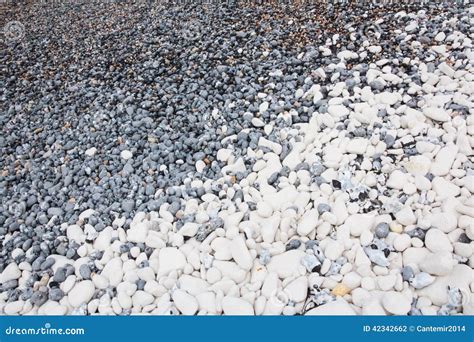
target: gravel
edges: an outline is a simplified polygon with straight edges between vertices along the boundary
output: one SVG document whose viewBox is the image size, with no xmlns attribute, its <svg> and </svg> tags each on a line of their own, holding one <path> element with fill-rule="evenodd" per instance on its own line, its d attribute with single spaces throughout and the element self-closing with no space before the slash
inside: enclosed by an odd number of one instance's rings
<svg viewBox="0 0 474 342">
<path fill-rule="evenodd" d="M 474 304 L 461 298 L 472 296 L 474 287 L 473 210 L 474 175 L 473 64 L 471 17 L 474 7 L 430 3 L 425 5 L 305 4 L 294 6 L 243 3 L 228 5 L 137 3 L 64 3 L 59 6 L 42 3 L 5 4 L 0 23 L 15 22 L 23 36 L 5 35 L 0 52 L 4 72 L 0 105 L 0 312 L 6 314 L 273 314 L 395 314 L 452 315 L 473 313 Z"/>
</svg>

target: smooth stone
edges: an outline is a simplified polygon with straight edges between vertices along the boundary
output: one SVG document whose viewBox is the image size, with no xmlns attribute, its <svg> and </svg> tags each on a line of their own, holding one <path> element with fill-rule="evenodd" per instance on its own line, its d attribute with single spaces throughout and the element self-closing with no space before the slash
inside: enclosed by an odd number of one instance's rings
<svg viewBox="0 0 474 342">
<path fill-rule="evenodd" d="M 394 170 L 390 175 L 386 183 L 386 186 L 393 189 L 401 190 L 406 182 L 407 176 L 407 174 L 399 170 Z"/>
<path fill-rule="evenodd" d="M 133 294 L 132 298 L 132 302 L 134 307 L 143 307 L 149 305 L 153 303 L 155 299 L 153 295 L 142 290 L 138 290 Z"/>
<path fill-rule="evenodd" d="M 388 223 L 384 222 L 381 222 L 377 224 L 374 231 L 376 236 L 379 238 L 386 238 L 388 235 L 390 231 L 390 227 Z"/>
<path fill-rule="evenodd" d="M 259 215 L 260 216 L 264 218 L 267 218 L 271 216 L 273 212 L 271 205 L 263 201 L 261 201 L 257 203 L 257 212 Z"/>
<path fill-rule="evenodd" d="M 355 138 L 350 140 L 346 147 L 346 151 L 349 153 L 358 154 L 362 155 L 366 152 L 369 142 L 367 139 L 363 138 Z"/>
<path fill-rule="evenodd" d="M 330 260 L 334 261 L 340 257 L 344 251 L 344 245 L 340 242 L 336 240 L 330 240 L 326 245 L 324 252 L 325 256 Z"/>
<path fill-rule="evenodd" d="M 442 108 L 431 107 L 427 107 L 423 109 L 423 114 L 427 117 L 431 119 L 436 121 L 445 122 L 450 120 L 450 115 Z"/>
<path fill-rule="evenodd" d="M 10 302 L 6 304 L 3 308 L 3 312 L 7 315 L 15 315 L 19 313 L 22 310 L 25 303 L 25 302 L 21 300 L 17 300 L 17 301 Z"/>
<path fill-rule="evenodd" d="M 396 315 L 406 315 L 410 311 L 411 307 L 411 298 L 409 298 L 404 294 L 398 292 L 392 291 L 384 293 L 382 300 L 382 304 L 385 310 L 390 313 Z"/>
<path fill-rule="evenodd" d="M 395 217 L 397 221 L 401 224 L 405 226 L 411 225 L 416 223 L 417 219 L 412 210 L 409 206 L 404 206 L 402 209 L 395 213 Z"/>
<path fill-rule="evenodd" d="M 185 255 L 181 251 L 174 247 L 165 247 L 160 250 L 159 255 L 159 261 L 158 278 L 162 276 L 166 275 L 170 272 L 176 270 L 183 269 L 187 263 Z"/>
<path fill-rule="evenodd" d="M 451 253 L 446 251 L 439 251 L 435 253 L 431 253 L 427 256 L 424 259 L 419 265 L 420 269 L 425 272 L 435 275 L 440 276 L 448 275 L 452 270 L 457 263 L 453 258 Z"/>
<path fill-rule="evenodd" d="M 216 299 L 216 295 L 212 292 L 205 292 L 196 296 L 197 301 L 198 299 L 199 309 L 202 310 L 208 311 L 206 312 L 211 315 L 215 315 L 217 310 Z"/>
<path fill-rule="evenodd" d="M 89 302 L 92 298 L 94 294 L 95 288 L 93 282 L 89 280 L 83 280 L 83 281 L 76 283 L 73 288 L 69 291 L 68 296 L 68 300 L 71 305 L 76 308 L 84 304 Z"/>
<path fill-rule="evenodd" d="M 266 101 L 262 102 L 259 106 L 259 111 L 260 113 L 264 113 L 268 110 L 269 106 L 269 103 Z"/>
<path fill-rule="evenodd" d="M 193 222 L 186 222 L 183 226 L 179 231 L 180 234 L 187 237 L 191 237 L 195 236 L 200 226 L 200 224 Z"/>
<path fill-rule="evenodd" d="M 193 296 L 197 296 L 199 294 L 207 291 L 210 285 L 209 284 L 206 280 L 200 278 L 185 274 L 183 274 L 179 279 L 178 284 L 179 282 L 179 288 L 187 292 L 188 293 Z M 216 268 L 210 268 L 215 270 L 219 272 Z"/>
<path fill-rule="evenodd" d="M 4 284 L 5 283 L 12 280 L 15 280 L 21 277 L 22 273 L 17 264 L 13 262 L 9 264 L 8 264 L 3 271 L 0 276 L 0 283 Z"/>
<path fill-rule="evenodd" d="M 122 265 L 123 265 L 122 259 L 120 257 L 116 257 L 107 262 L 103 269 L 102 268 L 101 276 L 105 277 L 108 281 L 111 286 L 116 286 L 122 281 L 123 275 Z"/>
<path fill-rule="evenodd" d="M 147 222 L 139 222 L 141 223 L 133 224 L 127 231 L 127 240 L 131 242 L 139 243 L 143 243 L 146 242 L 147 237 L 149 229 L 149 226 Z"/>
<path fill-rule="evenodd" d="M 418 155 L 416 156 L 412 156 L 410 157 L 408 162 L 406 162 L 404 166 L 405 168 L 410 174 L 415 175 L 419 175 L 423 176 L 427 174 L 429 172 L 431 165 L 431 160 L 427 157 L 423 155 Z"/>
<path fill-rule="evenodd" d="M 448 174 L 454 162 L 457 153 L 459 148 L 453 144 L 449 144 L 444 147 L 440 149 L 438 153 L 436 154 L 435 161 L 432 163 L 430 171 L 435 176 L 444 176 Z"/>
<path fill-rule="evenodd" d="M 305 252 L 298 250 L 291 250 L 280 254 L 273 256 L 271 260 L 267 266 L 267 271 L 277 273 L 280 278 L 284 279 L 292 276 L 293 275 L 298 274 L 298 267 L 301 263 L 301 259 L 305 256 Z"/>
<path fill-rule="evenodd" d="M 427 219 L 430 223 L 432 227 L 440 230 L 445 233 L 449 233 L 457 228 L 458 222 L 458 220 L 455 214 L 450 213 L 446 212 L 441 212 L 439 213 L 435 213 L 428 216 Z"/>
<path fill-rule="evenodd" d="M 432 252 L 443 252 L 441 251 L 451 252 L 453 251 L 453 247 L 447 235 L 439 229 L 432 228 L 427 231 L 425 238 L 425 246 Z"/>
<path fill-rule="evenodd" d="M 199 305 L 197 299 L 184 291 L 180 289 L 177 289 L 173 292 L 172 297 L 173 301 L 175 304 L 178 310 L 184 315 L 193 315 L 198 311 Z"/>
<path fill-rule="evenodd" d="M 94 156 L 96 154 L 97 150 L 95 147 L 92 147 L 88 149 L 85 152 L 85 154 L 88 156 Z"/>
<path fill-rule="evenodd" d="M 394 239 L 393 243 L 393 247 L 394 247 L 396 251 L 403 252 L 403 251 L 411 246 L 411 237 L 407 234 L 400 234 Z"/>
<path fill-rule="evenodd" d="M 319 214 L 317 209 L 312 209 L 308 211 L 302 216 L 297 228 L 297 233 L 301 236 L 305 236 L 312 232 L 316 227 L 318 223 L 318 220 Z"/>
<path fill-rule="evenodd" d="M 80 244 L 84 242 L 86 237 L 83 231 L 80 226 L 76 225 L 70 225 L 66 230 L 66 235 L 69 241 L 74 241 Z"/>
<path fill-rule="evenodd" d="M 423 261 L 429 254 L 430 256 L 430 251 L 426 248 L 409 247 L 404 251 L 403 252 L 402 256 L 403 260 L 403 264 L 404 266 L 417 265 Z"/>
<path fill-rule="evenodd" d="M 131 151 L 127 150 L 123 150 L 120 154 L 121 158 L 125 159 L 123 160 L 128 160 L 132 158 L 133 157 L 133 153 Z"/>
<path fill-rule="evenodd" d="M 385 256 L 384 252 L 380 250 L 376 249 L 373 249 L 369 247 L 364 249 L 366 254 L 370 261 L 374 263 L 379 266 L 386 267 L 390 265 L 390 263 Z"/>
<path fill-rule="evenodd" d="M 308 280 L 306 276 L 301 276 L 293 281 L 285 287 L 284 291 L 288 295 L 288 299 L 296 303 L 301 302 L 305 300 L 307 296 L 308 286 Z"/>
<path fill-rule="evenodd" d="M 225 296 L 222 300 L 222 308 L 225 315 L 254 315 L 254 309 L 252 305 L 248 302 L 243 299 L 229 296 Z"/>
<path fill-rule="evenodd" d="M 230 246 L 231 250 L 232 257 L 239 266 L 245 270 L 249 271 L 253 265 L 253 261 L 252 257 L 242 236 L 238 234 L 232 241 Z"/>
<path fill-rule="evenodd" d="M 435 177 L 432 181 L 432 187 L 433 189 L 437 194 L 440 199 L 443 199 L 452 197 L 456 197 L 460 194 L 461 190 L 462 189 L 453 183 L 454 182 L 449 181 L 442 177 Z"/>
<path fill-rule="evenodd" d="M 370 231 L 374 224 L 375 220 L 375 216 L 372 214 L 353 214 L 348 217 L 345 222 L 343 226 L 348 227 L 352 236 L 358 237 L 365 231 Z"/>
<path fill-rule="evenodd" d="M 352 307 L 344 298 L 339 298 L 335 300 L 319 306 L 308 311 L 305 315 L 310 316 L 315 315 L 319 315 L 323 316 L 325 315 L 329 316 L 350 315 L 356 315 L 355 311 Z"/>
</svg>

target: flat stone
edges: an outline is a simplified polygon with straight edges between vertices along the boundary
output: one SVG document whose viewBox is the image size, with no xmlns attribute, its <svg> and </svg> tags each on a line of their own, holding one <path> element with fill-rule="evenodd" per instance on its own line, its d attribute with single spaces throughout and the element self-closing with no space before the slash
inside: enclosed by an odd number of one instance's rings
<svg viewBox="0 0 474 342">
<path fill-rule="evenodd" d="M 357 154 L 361 154 L 361 155 L 365 153 L 369 142 L 367 139 L 363 138 L 355 138 L 350 140 L 346 147 L 346 151 L 349 153 Z"/>
<path fill-rule="evenodd" d="M 402 209 L 395 213 L 395 217 L 398 222 L 406 226 L 415 224 L 417 220 L 412 210 L 409 206 L 404 206 Z"/>
<path fill-rule="evenodd" d="M 420 269 L 423 271 L 433 275 L 442 276 L 450 274 L 454 267 L 458 263 L 452 258 L 452 253 L 445 251 L 439 251 L 435 253 L 431 253 L 425 257 L 423 261 L 419 265 Z"/>
<path fill-rule="evenodd" d="M 178 289 L 173 292 L 172 297 L 173 301 L 175 304 L 178 310 L 184 315 L 194 315 L 197 311 L 199 307 L 198 301 L 197 301 L 195 297 L 194 297 L 182 290 Z"/>
<path fill-rule="evenodd" d="M 104 267 L 101 273 L 102 276 L 106 278 L 111 286 L 116 286 L 122 281 L 123 275 L 122 265 L 123 265 L 122 259 L 118 257 L 111 259 Z"/>
<path fill-rule="evenodd" d="M 305 256 L 304 252 L 300 250 L 292 250 L 273 256 L 270 262 L 267 266 L 268 271 L 277 273 L 280 278 L 287 278 L 293 275 L 298 273 L 298 267 L 301 263 L 301 259 Z"/>
<path fill-rule="evenodd" d="M 297 232 L 300 236 L 304 236 L 307 235 L 313 231 L 316 227 L 318 223 L 318 220 L 319 214 L 317 209 L 312 209 L 308 211 L 302 216 L 297 228 Z"/>
<path fill-rule="evenodd" d="M 435 176 L 444 176 L 448 174 L 454 162 L 456 155 L 458 151 L 458 147 L 453 144 L 449 144 L 444 147 L 440 149 L 440 150 L 436 155 L 434 163 L 432 163 L 430 171 Z"/>
<path fill-rule="evenodd" d="M 305 315 L 309 316 L 314 315 L 329 316 L 352 315 L 356 315 L 355 311 L 352 307 L 344 298 L 339 298 L 335 300 L 319 306 L 308 311 Z"/>
<path fill-rule="evenodd" d="M 441 251 L 451 252 L 453 251 L 453 247 L 447 235 L 438 229 L 432 228 L 427 231 L 425 238 L 425 246 L 432 252 L 443 252 Z"/>
<path fill-rule="evenodd" d="M 442 108 L 431 107 L 427 107 L 423 109 L 423 113 L 426 117 L 436 121 L 445 122 L 450 120 L 450 115 Z"/>
<path fill-rule="evenodd" d="M 235 316 L 244 315 L 254 315 L 254 309 L 252 305 L 248 302 L 240 298 L 227 296 L 222 299 L 222 308 L 225 315 L 237 315 Z"/>
<path fill-rule="evenodd" d="M 21 271 L 16 263 L 12 262 L 13 263 L 8 264 L 3 271 L 0 276 L 0 283 L 4 284 L 5 283 L 12 280 L 15 280 L 21 277 L 22 272 Z"/>
<path fill-rule="evenodd" d="M 165 247 L 160 250 L 159 255 L 159 264 L 158 277 L 166 275 L 170 272 L 174 270 L 178 270 L 184 268 L 187 262 L 185 255 L 181 251 L 174 247 Z"/>
<path fill-rule="evenodd" d="M 92 298 L 94 294 L 95 288 L 93 282 L 89 280 L 83 280 L 83 281 L 76 283 L 73 288 L 69 291 L 68 296 L 68 300 L 70 304 L 74 307 L 78 307 L 84 304 L 89 302 Z"/>
<path fill-rule="evenodd" d="M 240 267 L 247 271 L 251 269 L 253 265 L 253 260 L 251 255 L 246 245 L 245 241 L 241 235 L 238 235 L 232 240 L 231 245 L 231 251 L 232 257 Z"/>
<path fill-rule="evenodd" d="M 393 291 L 389 291 L 384 294 L 382 298 L 382 304 L 385 310 L 390 313 L 394 315 L 406 315 L 410 311 L 411 307 L 411 299 L 404 294 L 397 292 Z"/>
<path fill-rule="evenodd" d="M 305 300 L 307 296 L 308 286 L 308 281 L 306 276 L 301 276 L 293 281 L 285 287 L 284 291 L 288 295 L 288 299 L 296 303 L 301 302 Z"/>
</svg>

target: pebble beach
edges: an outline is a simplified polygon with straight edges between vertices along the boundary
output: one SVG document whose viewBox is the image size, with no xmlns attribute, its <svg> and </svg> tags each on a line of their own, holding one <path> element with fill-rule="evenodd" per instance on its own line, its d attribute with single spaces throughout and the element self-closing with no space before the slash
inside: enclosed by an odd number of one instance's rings
<svg viewBox="0 0 474 342">
<path fill-rule="evenodd" d="M 49 3 L 31 1 L 1 4 L 0 86 L 0 315 L 474 315 L 474 7 L 463 2 L 397 3 L 378 5 L 371 2 L 328 3 L 312 1 L 289 5 L 277 3 L 167 3 L 138 1 Z"/>
</svg>

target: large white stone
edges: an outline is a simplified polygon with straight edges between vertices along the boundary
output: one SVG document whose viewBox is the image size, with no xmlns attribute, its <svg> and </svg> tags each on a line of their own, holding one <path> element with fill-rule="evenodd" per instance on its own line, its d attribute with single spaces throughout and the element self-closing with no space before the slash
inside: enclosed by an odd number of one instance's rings
<svg viewBox="0 0 474 342">
<path fill-rule="evenodd" d="M 194 297 L 182 290 L 178 289 L 173 292 L 172 297 L 173 301 L 180 312 L 185 315 L 194 315 L 197 311 L 199 307 L 198 301 L 197 301 L 195 297 Z"/>
<path fill-rule="evenodd" d="M 387 187 L 401 190 L 405 184 L 407 178 L 407 174 L 399 170 L 394 170 L 390 175 L 386 183 Z"/>
<path fill-rule="evenodd" d="M 68 300 L 70 304 L 74 307 L 78 307 L 82 305 L 89 302 L 92 298 L 94 294 L 95 288 L 93 282 L 89 280 L 84 280 L 75 284 L 73 288 L 69 291 L 68 296 Z"/>
<path fill-rule="evenodd" d="M 405 168 L 410 174 L 423 176 L 427 174 L 429 172 L 431 164 L 431 160 L 427 157 L 423 155 L 417 155 L 409 158 L 409 161 L 404 164 Z"/>
<path fill-rule="evenodd" d="M 453 247 L 447 235 L 438 229 L 432 228 L 427 231 L 425 238 L 425 245 L 430 251 L 435 252 L 445 251 L 449 252 L 453 252 Z"/>
<path fill-rule="evenodd" d="M 305 315 L 311 316 L 312 315 L 320 315 L 324 316 L 326 315 L 330 316 L 349 315 L 356 315 L 356 313 L 350 304 L 346 300 L 342 298 L 338 298 L 338 299 L 319 306 L 308 311 Z"/>
<path fill-rule="evenodd" d="M 227 296 L 222 299 L 222 308 L 225 315 L 254 315 L 254 309 L 252 305 L 248 302 L 240 298 Z"/>
<path fill-rule="evenodd" d="M 326 245 L 324 252 L 325 256 L 330 260 L 335 260 L 341 256 L 344 250 L 344 245 L 340 242 L 336 240 L 330 240 Z"/>
<path fill-rule="evenodd" d="M 346 151 L 349 153 L 357 154 L 361 154 L 361 155 L 365 153 L 369 142 L 367 139 L 363 138 L 355 138 L 350 140 L 346 147 Z"/>
<path fill-rule="evenodd" d="M 434 163 L 432 163 L 430 171 L 435 176 L 444 176 L 448 174 L 454 162 L 456 155 L 458 151 L 458 147 L 453 144 L 449 144 L 444 147 L 440 149 L 440 150 L 436 155 Z"/>
<path fill-rule="evenodd" d="M 439 213 L 432 214 L 427 217 L 427 218 L 433 228 L 436 228 L 444 232 L 444 233 L 448 233 L 456 229 L 457 225 L 457 220 L 458 222 L 456 215 L 448 212 L 441 212 Z"/>
<path fill-rule="evenodd" d="M 406 226 L 411 225 L 416 223 L 416 217 L 413 212 L 411 208 L 408 206 L 404 206 L 402 209 L 395 213 L 395 217 L 399 223 Z"/>
<path fill-rule="evenodd" d="M 374 224 L 375 220 L 375 216 L 372 214 L 353 214 L 348 217 L 344 223 L 344 226 L 347 226 L 349 228 L 351 235 L 358 237 L 365 231 L 370 231 Z"/>
<path fill-rule="evenodd" d="M 285 292 L 288 296 L 288 299 L 294 302 L 300 302 L 306 299 L 307 295 L 308 285 L 308 281 L 306 276 L 301 276 L 293 281 L 285 287 Z"/>
<path fill-rule="evenodd" d="M 194 296 L 196 296 L 199 294 L 207 291 L 210 285 L 203 279 L 189 275 L 185 274 L 179 278 L 179 288 Z"/>
<path fill-rule="evenodd" d="M 127 231 L 127 237 L 128 241 L 138 243 L 144 243 L 146 240 L 148 234 L 149 226 L 148 222 L 144 221 L 146 222 L 140 222 L 136 224 L 131 225 L 131 226 Z"/>
<path fill-rule="evenodd" d="M 143 307 L 152 304 L 154 300 L 154 296 L 149 293 L 148 293 L 144 291 L 140 290 L 138 291 L 137 291 L 133 294 L 132 299 L 133 306 L 138 307 Z"/>
<path fill-rule="evenodd" d="M 435 275 L 442 276 L 450 274 L 452 270 L 457 262 L 453 258 L 451 253 L 446 251 L 440 251 L 435 253 L 430 253 L 419 265 L 420 269 L 425 272 Z"/>
<path fill-rule="evenodd" d="M 69 241 L 74 241 L 80 244 L 84 242 L 85 240 L 85 235 L 82 229 L 77 225 L 70 225 L 66 230 L 66 235 Z"/>
<path fill-rule="evenodd" d="M 318 213 L 317 209 L 311 209 L 304 214 L 299 223 L 297 229 L 298 234 L 302 236 L 308 235 L 310 233 L 316 228 L 318 221 L 319 214 Z"/>
<path fill-rule="evenodd" d="M 231 242 L 231 253 L 233 258 L 239 266 L 247 271 L 251 269 L 253 264 L 253 260 L 247 247 L 245 241 L 241 235 L 237 235 Z"/>
<path fill-rule="evenodd" d="M 268 265 L 267 266 L 268 271 L 277 273 L 280 278 L 287 278 L 293 275 L 298 273 L 298 267 L 300 264 L 301 259 L 306 253 L 300 250 L 291 250 L 281 254 L 273 256 Z"/>
<path fill-rule="evenodd" d="M 160 250 L 159 255 L 159 262 L 158 277 L 165 275 L 174 270 L 183 269 L 187 262 L 185 255 L 181 251 L 174 247 L 165 247 Z"/>
<path fill-rule="evenodd" d="M 3 271 L 0 276 L 0 283 L 4 283 L 11 280 L 15 280 L 21 277 L 22 272 L 21 271 L 18 266 L 15 262 L 12 262 L 7 265 Z"/>
<path fill-rule="evenodd" d="M 385 310 L 392 314 L 397 315 L 406 315 L 410 311 L 411 307 L 411 298 L 404 294 L 397 292 L 393 291 L 389 291 L 384 294 L 382 298 L 382 304 Z"/>
<path fill-rule="evenodd" d="M 111 259 L 104 267 L 101 273 L 102 276 L 106 278 L 111 286 L 116 286 L 122 281 L 123 275 L 122 264 L 123 264 L 122 260 L 118 257 Z"/>
</svg>

